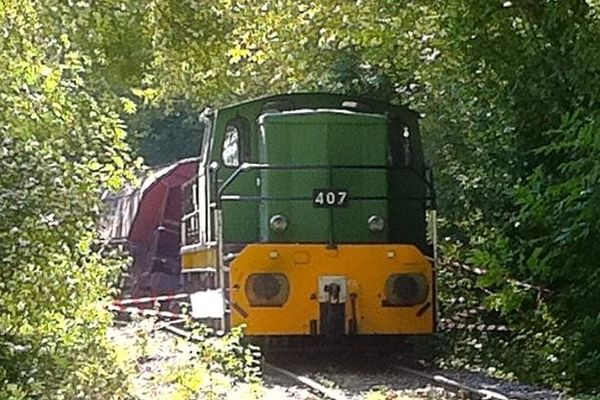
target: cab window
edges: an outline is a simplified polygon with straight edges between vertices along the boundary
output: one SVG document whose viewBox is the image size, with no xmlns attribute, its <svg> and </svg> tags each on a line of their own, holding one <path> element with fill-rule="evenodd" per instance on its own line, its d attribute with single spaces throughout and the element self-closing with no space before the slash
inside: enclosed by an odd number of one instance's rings
<svg viewBox="0 0 600 400">
<path fill-rule="evenodd" d="M 238 167 L 240 164 L 240 134 L 238 128 L 232 125 L 228 125 L 226 129 L 223 143 L 223 147 L 222 156 L 223 164 L 228 167 Z"/>
<path fill-rule="evenodd" d="M 225 129 L 222 146 L 222 161 L 224 166 L 229 167 L 239 167 L 242 162 L 246 161 L 248 152 L 247 145 L 248 142 L 247 137 L 247 125 L 243 119 L 235 119 L 228 124 Z"/>
</svg>

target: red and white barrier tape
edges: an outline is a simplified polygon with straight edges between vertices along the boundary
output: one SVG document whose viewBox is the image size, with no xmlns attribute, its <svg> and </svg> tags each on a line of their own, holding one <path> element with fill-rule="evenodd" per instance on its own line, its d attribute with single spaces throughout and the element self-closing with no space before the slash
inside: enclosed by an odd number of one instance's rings
<svg viewBox="0 0 600 400">
<path fill-rule="evenodd" d="M 189 293 L 182 293 L 178 294 L 170 295 L 166 295 L 151 297 L 147 297 L 128 299 L 116 299 L 113 301 L 113 305 L 121 305 L 136 304 L 151 303 L 170 300 L 186 298 L 189 297 Z"/>
<path fill-rule="evenodd" d="M 123 313 L 143 315 L 144 316 L 158 316 L 168 318 L 182 318 L 187 320 L 190 316 L 186 314 L 182 314 L 174 313 L 166 311 L 160 311 L 149 309 L 141 309 L 134 307 L 127 307 L 116 305 L 109 305 L 109 310 Z"/>
<path fill-rule="evenodd" d="M 505 325 L 481 324 L 474 324 L 460 323 L 452 321 L 446 321 L 442 320 L 440 323 L 440 329 L 445 330 L 462 330 L 475 331 L 473 330 L 482 331 L 489 331 L 506 332 L 510 331 L 509 327 Z"/>
<path fill-rule="evenodd" d="M 487 274 L 487 270 L 469 265 L 464 263 L 459 262 L 448 259 L 438 259 L 438 265 L 443 266 L 449 266 L 457 269 L 466 271 L 476 275 L 481 276 Z M 527 283 L 516 280 L 517 279 L 508 278 L 506 281 L 520 288 L 528 290 L 533 290 L 537 291 L 542 295 L 548 295 L 553 292 L 549 289 Z M 427 258 L 431 261 L 433 259 Z"/>
</svg>

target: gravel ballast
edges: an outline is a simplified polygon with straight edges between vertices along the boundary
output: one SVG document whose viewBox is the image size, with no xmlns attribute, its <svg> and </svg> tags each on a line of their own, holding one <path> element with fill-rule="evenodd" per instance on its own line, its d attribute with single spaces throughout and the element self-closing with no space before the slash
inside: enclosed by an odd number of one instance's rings
<svg viewBox="0 0 600 400">
<path fill-rule="evenodd" d="M 341 359 L 330 358 L 324 359 L 318 354 L 308 355 L 303 355 L 269 359 L 270 363 L 310 378 L 350 399 L 387 400 L 450 399 L 458 397 L 439 388 L 393 369 L 393 363 L 380 358 L 364 357 L 353 357 Z M 170 399 L 175 391 L 174 386 L 165 378 L 175 366 L 192 362 L 197 352 L 196 345 L 167 332 L 155 329 L 142 323 L 109 328 L 109 336 L 131 367 L 131 391 L 140 400 Z M 505 394 L 508 398 L 540 400 L 566 400 L 567 396 L 554 391 L 541 389 L 528 385 L 496 379 L 481 373 L 458 371 L 439 371 L 440 374 L 470 386 L 491 390 Z M 265 370 L 261 387 L 255 394 L 256 398 L 272 400 L 279 399 L 290 399 L 305 400 L 322 398 L 293 380 Z M 232 391 L 221 398 L 239 399 L 239 393 Z"/>
</svg>

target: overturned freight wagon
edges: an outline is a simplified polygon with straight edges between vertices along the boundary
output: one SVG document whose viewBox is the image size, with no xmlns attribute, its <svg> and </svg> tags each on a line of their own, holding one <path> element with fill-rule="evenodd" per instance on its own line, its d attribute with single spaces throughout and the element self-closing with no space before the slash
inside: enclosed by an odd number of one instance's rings
<svg viewBox="0 0 600 400">
<path fill-rule="evenodd" d="M 180 223 L 184 207 L 183 198 L 183 186 L 197 174 L 197 159 L 184 159 L 169 165 L 149 170 L 141 179 L 141 185 L 137 187 L 128 186 L 118 193 L 105 192 L 103 196 L 104 212 L 100 224 L 100 235 L 105 242 L 116 245 L 121 244 L 127 249 L 132 258 L 132 264 L 124 275 L 123 284 L 123 296 L 132 297 L 155 296 L 180 292 L 185 286 L 181 275 L 180 246 Z"/>
</svg>

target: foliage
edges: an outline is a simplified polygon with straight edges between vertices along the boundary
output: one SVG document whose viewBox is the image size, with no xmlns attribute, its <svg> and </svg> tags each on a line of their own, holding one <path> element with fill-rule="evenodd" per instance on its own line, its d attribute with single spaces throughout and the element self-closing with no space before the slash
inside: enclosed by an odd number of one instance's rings
<svg viewBox="0 0 600 400">
<path fill-rule="evenodd" d="M 221 104 L 250 97 L 293 90 L 332 89 L 332 83 L 328 78 L 333 64 L 339 64 L 346 57 L 362 59 L 362 69 L 394 73 L 387 78 L 399 83 L 395 90 L 409 96 L 411 89 L 404 88 L 407 78 L 415 76 L 416 67 L 421 60 L 420 51 L 427 47 L 420 39 L 436 24 L 417 17 L 427 15 L 427 7 L 408 2 L 390 2 L 379 4 L 375 2 L 339 2 L 335 1 L 299 2 L 284 0 L 261 2 L 250 0 L 201 4 L 197 2 L 161 0 L 153 3 L 148 28 L 153 38 L 153 74 L 146 82 L 153 88 L 152 95 L 168 99 L 182 97 L 189 99 L 194 104 Z M 376 56 L 384 67 L 369 63 Z M 337 90 L 348 89 L 338 85 Z"/>
<path fill-rule="evenodd" d="M 593 255 L 595 235 L 594 227 L 596 199 L 589 190 L 597 185 L 594 139 L 597 135 L 597 71 L 589 66 L 595 65 L 598 23 L 584 1 L 540 3 L 530 2 L 517 5 L 507 2 L 503 8 L 484 2 L 465 3 L 448 22 L 462 40 L 456 42 L 467 56 L 464 60 L 485 81 L 485 86 L 472 92 L 479 99 L 499 99 L 491 103 L 508 117 L 479 123 L 478 128 L 484 144 L 497 137 L 494 131 L 503 133 L 500 151 L 486 151 L 481 154 L 486 158 L 471 164 L 488 166 L 482 174 L 467 174 L 478 180 L 478 186 L 466 187 L 469 197 L 484 196 L 470 215 L 449 218 L 460 223 L 445 232 L 453 237 L 470 237 L 469 242 L 461 241 L 458 254 L 469 255 L 472 262 L 490 271 L 478 284 L 492 293 L 485 300 L 489 307 L 501 313 L 511 326 L 513 332 L 506 342 L 489 343 L 501 367 L 516 374 L 521 378 L 578 389 L 597 389 L 598 363 L 595 338 L 592 334 L 600 310 L 595 296 L 599 289 Z M 524 289 L 510 283 L 510 277 L 548 289 L 544 292 Z"/>
<path fill-rule="evenodd" d="M 118 361 L 125 366 L 131 382 L 130 392 L 135 399 L 155 398 L 179 400 L 204 399 L 241 399 L 254 400 L 262 398 L 263 387 L 257 375 L 258 369 L 252 349 L 241 343 L 241 331 L 237 330 L 223 337 L 207 336 L 208 329 L 202 327 L 195 330 L 195 341 L 193 342 L 162 330 L 158 327 L 166 323 L 155 318 L 132 316 L 132 321 L 124 327 L 110 329 L 110 337 L 114 341 Z"/>
<path fill-rule="evenodd" d="M 242 344 L 242 328 L 235 328 L 223 338 L 210 338 L 205 335 L 209 332 L 201 326 L 193 332 L 197 340 L 197 356 L 193 357 L 186 363 L 175 366 L 165 379 L 169 383 L 175 383 L 176 391 L 172 398 L 179 400 L 208 399 L 257 399 L 261 397 L 261 387 L 259 383 L 257 360 L 254 354 L 253 347 Z"/>
<path fill-rule="evenodd" d="M 142 157 L 147 165 L 156 165 L 165 164 L 179 159 L 198 156 L 202 137 L 203 126 L 198 119 L 198 112 L 193 110 L 189 105 L 184 102 L 171 101 L 169 106 L 162 106 L 142 105 L 138 112 L 127 117 L 127 123 L 130 135 L 128 141 L 137 156 Z"/>
<path fill-rule="evenodd" d="M 596 333 L 600 325 L 600 273 L 595 263 L 597 248 L 595 244 L 600 237 L 600 232 L 596 223 L 599 213 L 600 199 L 596 191 L 600 175 L 597 159 L 600 149 L 598 140 L 600 121 L 599 114 L 584 115 L 576 113 L 564 117 L 561 126 L 545 133 L 552 140 L 535 150 L 535 154 L 549 161 L 535 168 L 525 183 L 516 188 L 517 203 L 520 207 L 516 221 L 523 221 L 514 235 L 514 242 L 520 243 L 518 256 L 524 260 L 522 268 L 537 281 L 553 291 L 553 296 L 545 309 L 557 324 L 556 329 L 564 342 L 563 355 L 555 361 L 561 364 L 565 375 L 575 377 L 576 387 L 595 387 L 600 371 L 600 344 Z"/>
<path fill-rule="evenodd" d="M 101 399 L 126 397 L 122 372 L 114 362 L 114 354 L 104 335 L 111 318 L 99 302 L 109 295 L 109 284 L 115 277 L 119 265 L 117 259 L 103 259 L 95 242 L 95 217 L 97 213 L 99 188 L 103 186 L 116 187 L 130 175 L 123 167 L 130 162 L 124 142 L 125 130 L 117 117 L 94 92 L 94 88 L 87 79 L 94 63 L 69 36 L 69 29 L 85 21 L 77 18 L 64 23 L 62 31 L 58 28 L 66 16 L 34 0 L 0 3 L 0 28 L 2 36 L 0 43 L 0 138 L 0 215 L 0 258 L 2 262 L 0 275 L 0 398 L 72 399 L 77 398 Z"/>
</svg>

